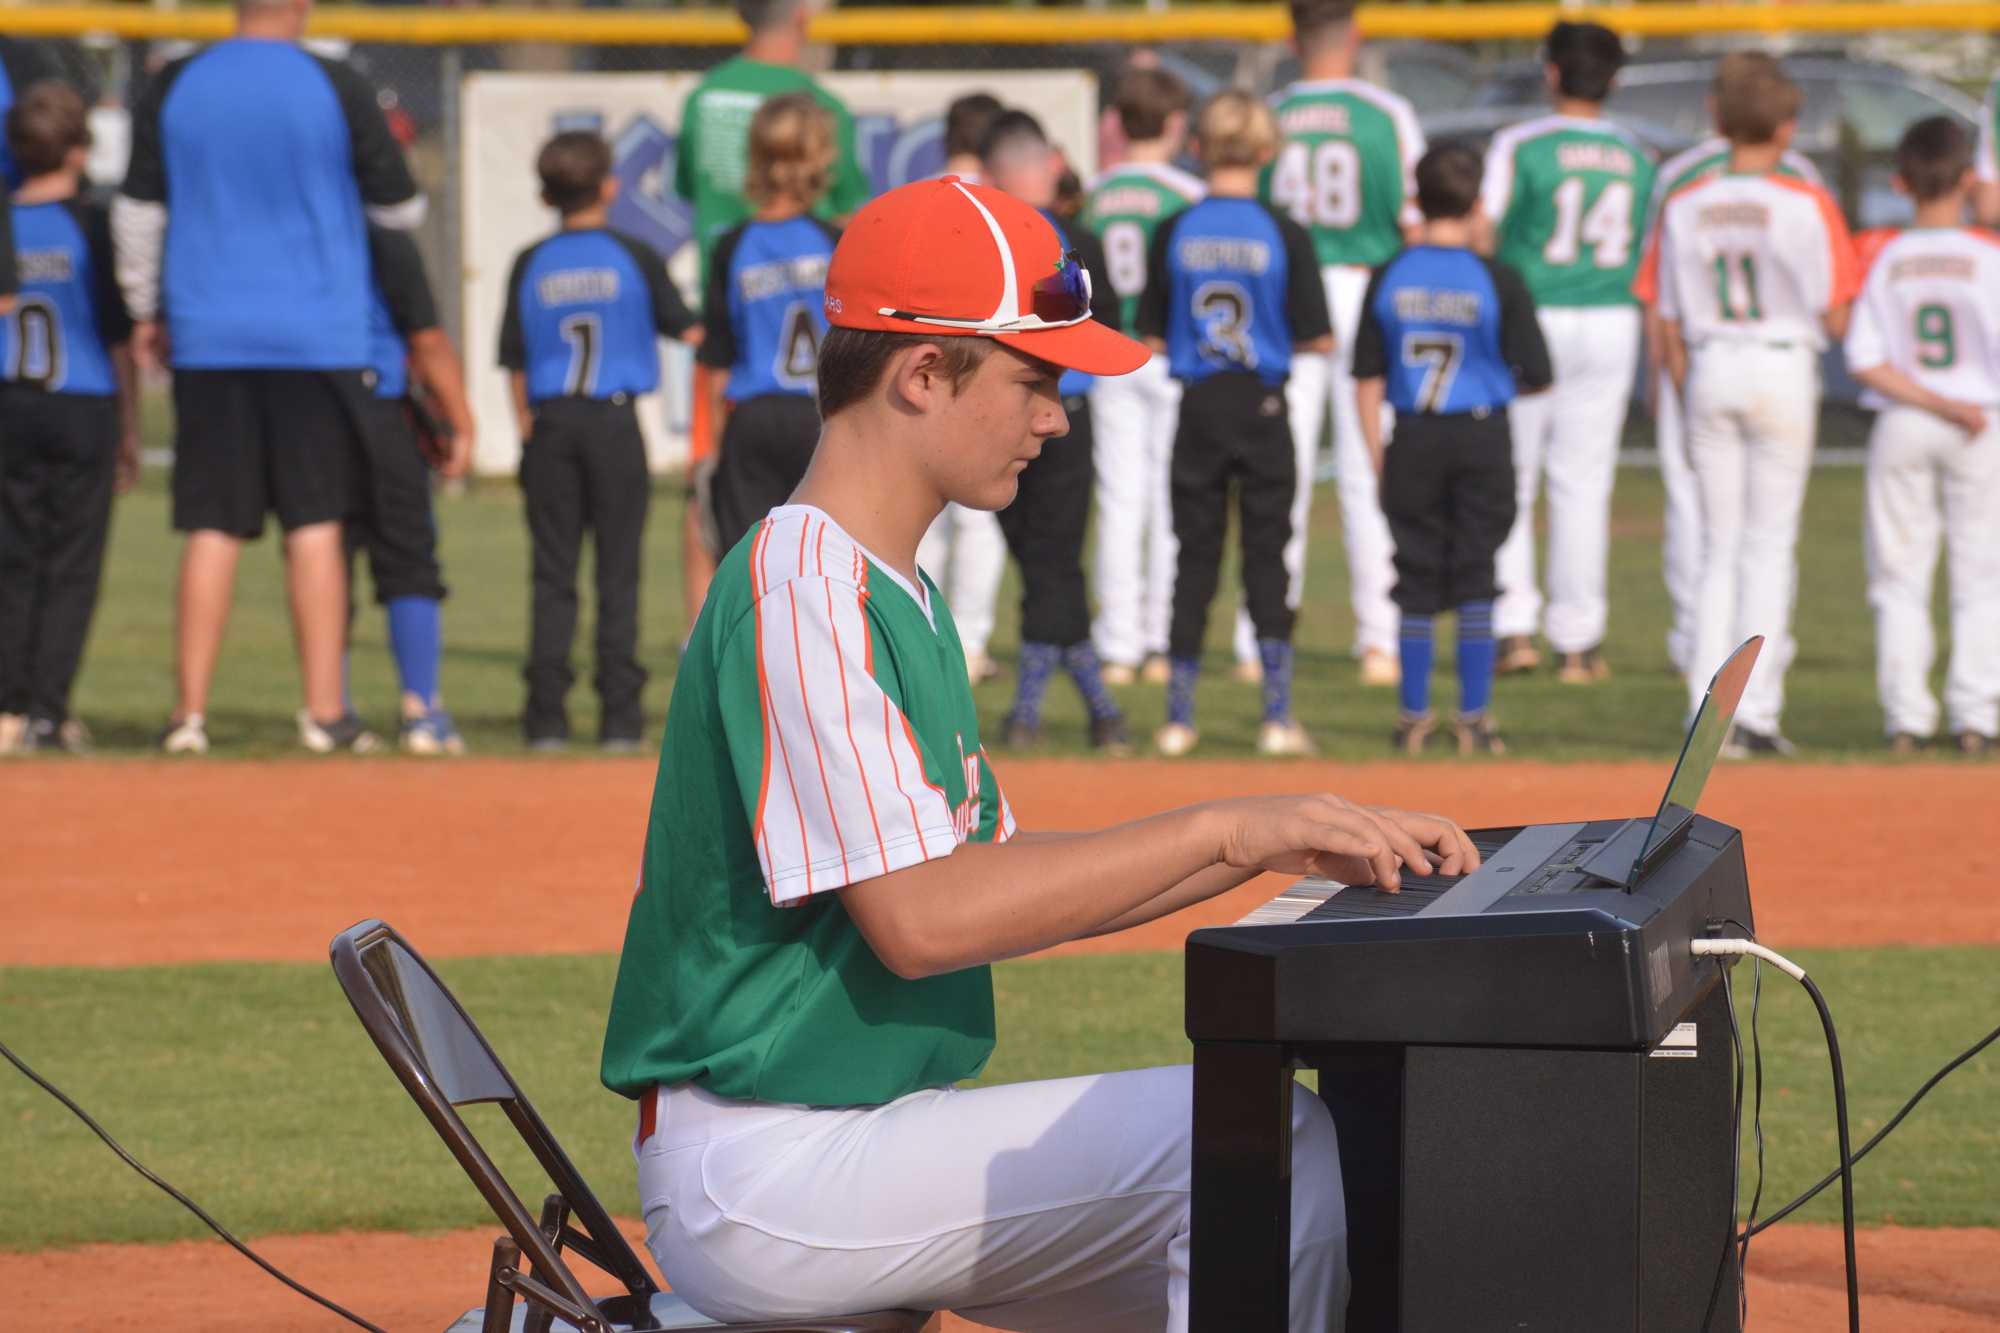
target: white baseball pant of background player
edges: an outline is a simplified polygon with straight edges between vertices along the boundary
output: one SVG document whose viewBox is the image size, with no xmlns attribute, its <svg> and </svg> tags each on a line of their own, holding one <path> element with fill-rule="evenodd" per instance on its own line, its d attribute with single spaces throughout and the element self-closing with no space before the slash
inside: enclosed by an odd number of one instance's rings
<svg viewBox="0 0 2000 1333">
<path fill-rule="evenodd" d="M 1690 716 L 1699 704 L 1713 676 L 1736 647 L 1755 634 L 1766 640 L 1734 716 L 1738 725 L 1764 735 L 1777 735 L 1784 702 L 1784 677 L 1795 651 L 1791 625 L 1796 586 L 1796 543 L 1801 508 L 1813 455 L 1819 397 L 1817 353 L 1805 343 L 1718 342 L 1692 352 L 1684 405 L 1688 456 L 1698 484 L 1704 525 L 1703 555 L 1688 683 Z"/>
<path fill-rule="evenodd" d="M 1933 735 L 1939 723 L 1939 705 L 1928 684 L 1936 647 L 1931 613 L 1933 580 L 1941 541 L 1949 553 L 1951 656 L 1945 686 L 1945 711 L 1951 733 L 1974 732 L 1990 738 L 2000 732 L 2000 415 L 1988 407 L 1988 428 L 1974 440 L 1956 426 L 1920 409 L 1899 405 L 1882 410 L 1873 428 L 1867 462 L 1865 527 L 1870 602 L 1876 616 L 1878 693 L 1889 734 Z"/>
<path fill-rule="evenodd" d="M 982 1325 L 1028 1333 L 1185 1333 L 1188 1317 L 1191 1068 L 1180 1066 L 964 1090 L 928 1089 L 879 1107 L 823 1109 L 721 1099 L 687 1085 L 661 1093 L 657 1133 L 635 1149 L 649 1246 L 674 1290 L 710 1319 L 742 1321 L 845 1313 L 852 1306 L 958 1310 Z M 1320 1098 L 1300 1087 L 1293 1097 L 1291 1333 L 1339 1333 L 1348 1296 L 1344 1202 L 1333 1122 Z"/>
<path fill-rule="evenodd" d="M 1654 416 L 1658 461 L 1665 495 L 1663 545 L 1663 577 L 1672 607 L 1673 619 L 1667 634 L 1667 652 L 1677 671 L 1688 672 L 1702 556 L 1702 516 L 1699 487 L 1688 459 L 1682 401 L 1664 368 L 1656 376 Z"/>
<path fill-rule="evenodd" d="M 1287 386 L 1287 403 L 1298 468 L 1298 489 L 1292 511 L 1293 530 L 1283 556 L 1290 578 L 1288 602 L 1295 610 L 1302 598 L 1307 534 L 1319 440 L 1330 401 L 1332 407 L 1334 456 L 1356 634 L 1355 655 L 1371 649 L 1396 657 L 1401 614 L 1389 596 L 1396 580 L 1393 564 L 1394 544 L 1379 502 L 1376 474 L 1360 431 L 1351 372 L 1353 344 L 1371 271 L 1359 265 L 1327 265 L 1321 269 L 1335 341 L 1332 355 L 1294 354 Z M 1239 606 L 1234 634 L 1235 657 L 1241 662 L 1257 661 L 1255 634 L 1246 609 Z M 1385 439 L 1392 413 L 1384 407 Z"/>
<path fill-rule="evenodd" d="M 1548 307 L 1537 312 L 1554 372 L 1553 386 L 1545 392 L 1517 397 L 1509 408 L 1517 486 L 1517 517 L 1495 560 L 1500 593 L 1493 610 L 1493 632 L 1499 637 L 1528 636 L 1540 629 L 1558 654 L 1598 648 L 1606 632 L 1609 513 L 1623 426 L 1639 351 L 1641 316 L 1637 305 L 1595 307 Z M 1547 600 L 1537 585 L 1535 499 L 1545 480 L 1548 494 Z"/>
<path fill-rule="evenodd" d="M 1099 657 L 1107 663 L 1137 668 L 1147 656 L 1166 652 L 1178 547 L 1173 532 L 1170 493 L 1170 463 L 1182 386 L 1169 374 L 1166 357 L 1156 355 L 1139 369 L 1124 376 L 1098 378 L 1091 391 L 1097 507 L 1093 587 L 1099 609 L 1091 633 Z"/>
<path fill-rule="evenodd" d="M 918 562 L 944 593 L 969 664 L 977 666 L 976 658 L 983 658 L 994 626 L 995 608 L 1007 557 L 1005 540 L 994 512 L 967 509 L 952 502 L 934 521 L 919 546 Z"/>
</svg>

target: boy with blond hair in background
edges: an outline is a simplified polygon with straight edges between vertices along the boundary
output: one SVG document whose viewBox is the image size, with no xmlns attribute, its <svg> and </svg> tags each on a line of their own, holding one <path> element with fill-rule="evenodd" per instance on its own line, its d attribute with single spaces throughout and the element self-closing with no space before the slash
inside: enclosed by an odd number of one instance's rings
<svg viewBox="0 0 2000 1333">
<path fill-rule="evenodd" d="M 1820 390 L 1817 357 L 1831 336 L 1841 336 L 1859 283 L 1848 230 L 1836 203 L 1825 191 L 1778 171 L 1795 133 L 1802 97 L 1798 87 L 1776 71 L 1757 71 L 1717 87 L 1718 122 L 1731 143 L 1728 171 L 1697 180 L 1666 200 L 1646 269 L 1655 270 L 1664 360 L 1683 399 L 1689 459 L 1699 487 L 1704 528 L 1702 570 L 1687 678 L 1690 713 L 1699 706 L 1713 676 L 1737 645 L 1757 634 L 1768 640 L 1744 691 L 1725 756 L 1794 752 L 1780 730 L 1786 672 L 1795 650 L 1790 632 L 1796 583 L 1795 542 L 1815 441 Z"/>
<path fill-rule="evenodd" d="M 717 463 L 709 489 L 719 548 L 725 555 L 768 510 L 785 502 L 806 471 L 820 432 L 815 402 L 818 350 L 826 329 L 823 282 L 838 231 L 811 214 L 827 185 L 836 158 L 834 117 L 810 94 L 791 92 L 765 102 L 751 124 L 746 192 L 757 208 L 752 218 L 721 236 L 712 257 L 704 306 L 705 338 L 696 358 L 707 367 Z"/>
<path fill-rule="evenodd" d="M 1908 754 L 1924 747 L 1938 727 L 1941 710 L 1928 685 L 1936 647 L 1931 615 L 1933 581 L 1941 539 L 1950 559 L 1951 658 L 1945 684 L 1945 707 L 1953 748 L 1972 757 L 1994 754 L 2000 726 L 2000 239 L 1961 224 L 1976 180 L 1971 140 L 1954 121 L 1938 116 L 1913 124 L 1898 146 L 1895 185 L 1917 203 L 1914 223 L 1874 254 L 1845 339 L 1846 364 L 1865 387 L 1863 404 L 1880 409 L 1871 434 L 1866 481 L 1866 543 L 1870 602 L 1876 618 L 1878 691 L 1892 750 Z"/>
<path fill-rule="evenodd" d="M 1160 684 L 1167 678 L 1166 650 L 1176 556 L 1168 475 L 1181 391 L 1164 356 L 1157 355 L 1129 375 L 1099 378 L 1091 393 L 1096 439 L 1097 533 L 1093 584 L 1099 606 L 1092 633 L 1108 684 L 1130 684 L 1143 664 L 1149 680 Z M 1108 272 L 1124 331 L 1131 334 L 1147 276 L 1147 255 L 1153 235 L 1164 222 L 1205 195 L 1205 183 L 1172 165 L 1187 139 L 1189 95 L 1184 84 L 1169 71 L 1138 67 L 1122 75 L 1113 104 L 1128 144 L 1128 160 L 1100 174 L 1090 187 L 1084 222 L 1102 241 Z"/>
<path fill-rule="evenodd" d="M 1257 198 L 1257 176 L 1278 149 L 1277 126 L 1269 109 L 1243 92 L 1226 92 L 1213 97 L 1201 113 L 1196 147 L 1208 176 L 1209 196 L 1161 224 L 1153 238 L 1136 327 L 1183 387 L 1171 466 L 1173 517 L 1178 549 L 1170 638 L 1168 715 L 1154 742 L 1164 755 L 1183 755 L 1195 747 L 1194 699 L 1209 609 L 1219 580 L 1232 488 L 1236 498 L 1245 603 L 1255 625 L 1264 696 L 1257 748 L 1263 754 L 1311 754 L 1314 748 L 1291 710 L 1293 608 L 1284 553 L 1292 537 L 1296 466 L 1284 392 L 1295 352 L 1326 353 L 1332 346 L 1330 322 L 1310 238 L 1301 226 Z"/>
</svg>

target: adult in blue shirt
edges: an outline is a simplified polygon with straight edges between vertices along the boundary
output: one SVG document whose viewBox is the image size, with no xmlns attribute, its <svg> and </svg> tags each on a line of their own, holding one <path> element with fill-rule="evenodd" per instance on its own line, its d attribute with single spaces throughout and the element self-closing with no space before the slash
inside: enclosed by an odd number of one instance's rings
<svg viewBox="0 0 2000 1333">
<path fill-rule="evenodd" d="M 341 525 L 360 501 L 357 474 L 367 418 L 371 276 L 366 223 L 408 229 L 422 219 L 423 203 L 367 81 L 345 63 L 316 57 L 298 47 L 312 0 L 242 0 L 235 36 L 165 68 L 134 104 L 131 166 L 112 213 L 120 283 L 135 321 L 134 350 L 142 365 L 173 365 L 176 414 L 174 527 L 188 534 L 181 567 L 176 644 L 178 701 L 161 746 L 171 752 L 204 752 L 209 686 L 226 623 L 242 541 L 261 535 L 267 510 L 276 512 L 282 528 L 304 689 L 300 741 L 313 752 L 375 749 L 381 744 L 346 707 L 342 675 L 347 592 Z"/>
</svg>

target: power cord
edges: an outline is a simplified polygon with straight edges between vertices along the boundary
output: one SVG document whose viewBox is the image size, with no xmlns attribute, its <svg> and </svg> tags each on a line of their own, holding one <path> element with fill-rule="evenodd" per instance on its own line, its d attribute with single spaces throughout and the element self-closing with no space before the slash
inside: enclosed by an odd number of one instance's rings
<svg viewBox="0 0 2000 1333">
<path fill-rule="evenodd" d="M 0 1042 L 0 1053 L 27 1077 L 75 1115 L 132 1169 L 194 1214 L 223 1240 L 274 1278 L 295 1291 L 370 1333 L 387 1333 L 382 1328 L 301 1284 L 258 1255 L 185 1194 L 133 1157 L 73 1100 L 23 1061 L 4 1044 Z"/>
<path fill-rule="evenodd" d="M 1840 1165 L 1836 1174 L 1841 1184 L 1849 1333 L 1860 1333 L 1860 1319 L 1852 1169 L 1855 1159 L 1852 1152 L 1843 1065 L 1834 1023 L 1821 991 L 1802 968 L 1770 949 L 1748 939 L 1697 938 L 1691 942 L 1692 952 L 1697 956 L 1750 956 L 1768 961 L 1802 984 L 1811 998 L 1820 1017 L 1828 1049 L 1834 1093 Z"/>
</svg>

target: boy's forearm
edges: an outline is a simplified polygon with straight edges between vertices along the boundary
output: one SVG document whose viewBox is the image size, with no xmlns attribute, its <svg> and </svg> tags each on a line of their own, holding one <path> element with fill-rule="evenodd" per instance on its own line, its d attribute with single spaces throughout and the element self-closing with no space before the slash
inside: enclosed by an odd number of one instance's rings
<svg viewBox="0 0 2000 1333">
<path fill-rule="evenodd" d="M 1822 316 L 1822 323 L 1829 336 L 1837 342 L 1845 337 L 1851 311 L 1851 304 L 1841 304 L 1828 309 Z"/>
<path fill-rule="evenodd" d="M 437 402 L 448 424 L 458 433 L 470 434 L 474 426 L 460 361 L 448 335 L 440 328 L 416 331 L 408 337 L 408 347 L 420 378 Z"/>
<path fill-rule="evenodd" d="M 1093 938 L 1132 928 L 1166 916 L 1240 886 L 1264 872 L 1225 865 L 1214 865 L 1197 872 L 1162 893 L 1096 928 L 1080 938 Z"/>
<path fill-rule="evenodd" d="M 510 385 L 518 432 L 522 443 L 526 442 L 533 429 L 533 411 L 527 395 L 527 379 L 524 371 L 516 370 L 510 372 Z"/>
<path fill-rule="evenodd" d="M 1676 391 L 1684 390 L 1690 362 L 1680 323 L 1674 320 L 1660 319 L 1659 324 L 1660 346 L 1664 363 Z"/>
<path fill-rule="evenodd" d="M 1950 400 L 1926 388 L 1890 364 L 1885 364 L 1850 370 L 1856 381 L 1898 402 L 1950 420 L 1955 404 Z"/>
<path fill-rule="evenodd" d="M 711 367 L 706 378 L 708 402 L 708 422 L 712 455 L 719 459 L 727 422 L 727 391 L 731 371 L 727 368 Z"/>
<path fill-rule="evenodd" d="M 1377 475 L 1381 473 L 1385 455 L 1382 439 L 1381 410 L 1385 395 L 1386 383 L 1382 377 L 1370 377 L 1355 381 L 1356 407 L 1364 442 Z"/>
<path fill-rule="evenodd" d="M 110 350 L 122 428 L 128 437 L 137 438 L 141 430 L 141 405 L 139 375 L 130 342 L 115 344 Z"/>
</svg>

